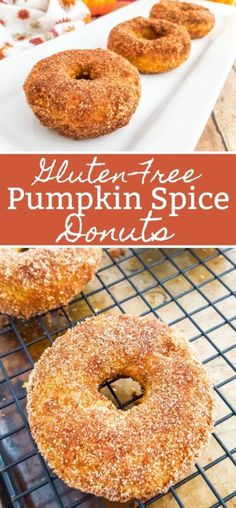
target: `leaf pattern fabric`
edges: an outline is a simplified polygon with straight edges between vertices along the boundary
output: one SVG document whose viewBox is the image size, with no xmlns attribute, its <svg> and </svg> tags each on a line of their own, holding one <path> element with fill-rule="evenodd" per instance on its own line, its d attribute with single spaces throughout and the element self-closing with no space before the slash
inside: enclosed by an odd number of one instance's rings
<svg viewBox="0 0 236 508">
<path fill-rule="evenodd" d="M 76 29 L 82 26 L 89 21 L 91 17 L 89 10 L 82 0 L 0 0 L 0 59 L 13 55 L 21 51 L 39 44 Z"/>
</svg>

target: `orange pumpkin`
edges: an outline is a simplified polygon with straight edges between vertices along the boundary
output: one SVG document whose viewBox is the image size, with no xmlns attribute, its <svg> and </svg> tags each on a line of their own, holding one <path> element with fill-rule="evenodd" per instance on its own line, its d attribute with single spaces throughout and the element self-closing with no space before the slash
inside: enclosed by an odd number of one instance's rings
<svg viewBox="0 0 236 508">
<path fill-rule="evenodd" d="M 116 0 L 83 0 L 90 10 L 91 14 L 94 16 L 102 15 L 107 13 L 111 11 L 114 7 L 116 3 Z"/>
<path fill-rule="evenodd" d="M 219 3 L 223 3 L 231 5 L 236 5 L 236 0 L 212 0 Z"/>
</svg>

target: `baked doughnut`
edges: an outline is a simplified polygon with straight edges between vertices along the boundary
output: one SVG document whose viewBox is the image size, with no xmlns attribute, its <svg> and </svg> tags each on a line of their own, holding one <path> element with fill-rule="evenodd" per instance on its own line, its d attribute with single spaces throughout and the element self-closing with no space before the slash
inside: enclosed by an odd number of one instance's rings
<svg viewBox="0 0 236 508">
<path fill-rule="evenodd" d="M 167 325 L 158 320 L 122 315 L 105 314 L 87 320 L 57 339 L 53 346 L 45 351 L 31 373 L 27 389 L 28 395 L 27 407 L 31 431 L 41 453 L 58 476 L 70 486 L 115 501 L 123 502 L 135 498 L 146 500 L 159 493 L 164 491 L 186 473 L 198 456 L 203 446 L 207 444 L 214 417 L 214 399 L 205 369 L 196 358 L 185 340 L 176 337 Z M 99 386 L 106 380 L 118 377 L 131 377 L 142 386 L 144 395 L 139 404 L 126 411 L 118 410 L 99 390 Z"/>
<path fill-rule="evenodd" d="M 214 26 L 215 22 L 215 18 L 208 8 L 192 3 L 173 0 L 160 0 L 160 2 L 154 5 L 151 10 L 150 15 L 151 18 L 160 19 L 165 19 L 171 22 L 183 25 L 188 31 L 192 39 L 201 38 L 208 34 Z"/>
<path fill-rule="evenodd" d="M 81 50 L 69 50 L 55 54 L 38 62 L 31 71 L 24 84 L 24 90 L 29 104 L 37 118 L 46 126 L 56 130 L 62 134 L 76 139 L 91 138 L 107 134 L 128 124 L 132 115 L 136 109 L 140 98 L 140 79 L 136 70 L 123 58 L 106 50 L 100 49 Z"/>
<path fill-rule="evenodd" d="M 189 35 L 185 28 L 165 20 L 146 19 L 141 17 L 138 17 L 133 19 L 126 21 L 114 27 L 110 33 L 108 41 L 108 48 L 118 53 L 129 60 L 141 73 L 158 73 L 172 70 L 182 64 L 189 57 L 191 43 Z"/>
<path fill-rule="evenodd" d="M 48 310 L 69 302 L 90 280 L 94 275 L 99 266 L 101 259 L 101 249 L 91 248 L 92 249 L 80 248 L 31 248 L 26 250 L 10 248 L 0 248 L 0 312 L 2 312 L 20 318 L 28 318 L 33 315 L 42 313 Z"/>
</svg>

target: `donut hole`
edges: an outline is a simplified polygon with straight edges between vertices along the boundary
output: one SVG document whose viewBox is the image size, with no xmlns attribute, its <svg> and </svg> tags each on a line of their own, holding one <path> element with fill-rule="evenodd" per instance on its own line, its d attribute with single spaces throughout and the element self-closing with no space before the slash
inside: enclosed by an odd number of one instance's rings
<svg viewBox="0 0 236 508">
<path fill-rule="evenodd" d="M 144 27 L 142 28 L 135 34 L 137 38 L 151 41 L 154 40 L 159 39 L 165 35 L 165 31 L 163 30 L 159 30 L 157 31 L 154 27 L 150 26 L 148 27 Z"/>
<path fill-rule="evenodd" d="M 84 80 L 91 81 L 93 79 L 91 75 L 90 71 L 85 70 L 83 71 L 82 71 L 76 74 L 74 79 L 79 80 Z"/>
<path fill-rule="evenodd" d="M 126 410 L 131 409 L 135 405 L 140 404 L 141 400 L 144 395 L 144 387 L 141 386 L 139 382 L 131 377 L 120 376 L 112 380 L 106 381 L 99 386 L 99 392 L 113 403 L 117 409 Z"/>
</svg>

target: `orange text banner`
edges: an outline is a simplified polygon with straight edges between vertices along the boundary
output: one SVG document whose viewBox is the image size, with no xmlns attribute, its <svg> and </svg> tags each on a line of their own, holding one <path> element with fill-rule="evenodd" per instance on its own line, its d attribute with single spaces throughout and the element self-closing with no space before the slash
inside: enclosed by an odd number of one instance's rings
<svg viewBox="0 0 236 508">
<path fill-rule="evenodd" d="M 116 154 L 65 154 L 49 154 L 19 155 L 0 155 L 1 171 L 0 202 L 1 232 L 0 245 L 104 245 L 144 245 L 148 246 L 167 245 L 235 245 L 236 189 L 236 154 L 189 154 L 184 155 Z"/>
</svg>

